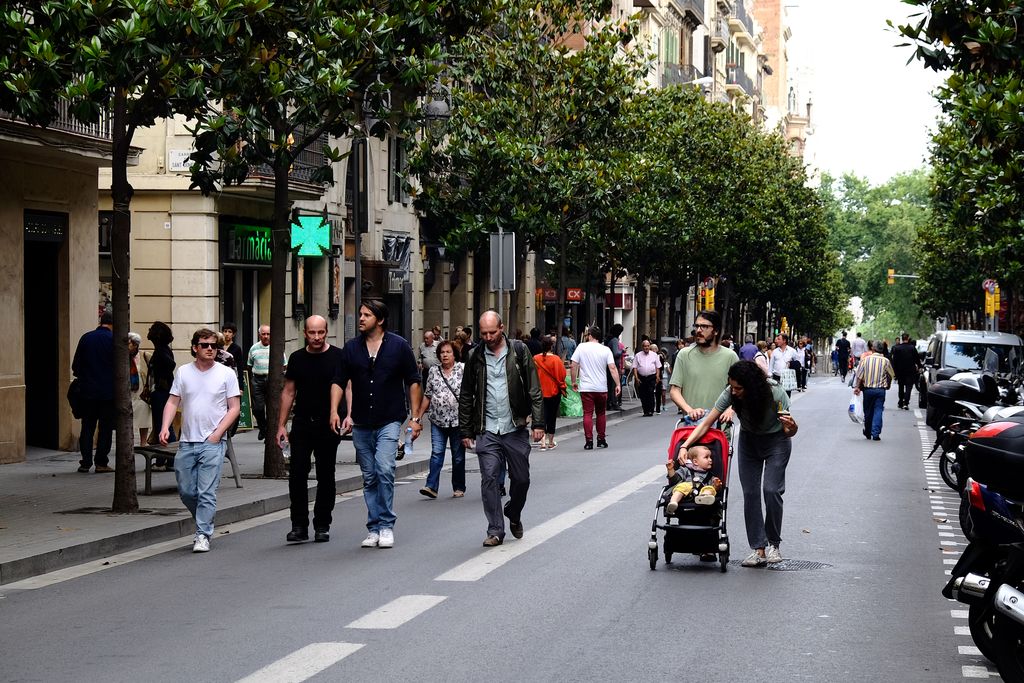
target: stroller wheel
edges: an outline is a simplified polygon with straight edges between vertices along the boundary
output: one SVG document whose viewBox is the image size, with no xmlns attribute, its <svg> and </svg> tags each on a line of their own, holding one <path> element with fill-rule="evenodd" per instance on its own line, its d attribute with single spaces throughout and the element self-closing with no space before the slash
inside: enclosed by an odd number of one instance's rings
<svg viewBox="0 0 1024 683">
<path fill-rule="evenodd" d="M 651 570 L 655 570 L 657 565 L 658 553 L 656 548 L 648 548 L 648 557 Z"/>
<path fill-rule="evenodd" d="M 724 553 L 720 553 L 719 555 L 720 569 L 723 574 L 727 571 L 727 567 L 729 558 L 728 552 Z"/>
<path fill-rule="evenodd" d="M 664 553 L 664 559 L 666 564 L 671 563 L 671 561 L 673 554 L 672 552 L 666 549 Z"/>
</svg>

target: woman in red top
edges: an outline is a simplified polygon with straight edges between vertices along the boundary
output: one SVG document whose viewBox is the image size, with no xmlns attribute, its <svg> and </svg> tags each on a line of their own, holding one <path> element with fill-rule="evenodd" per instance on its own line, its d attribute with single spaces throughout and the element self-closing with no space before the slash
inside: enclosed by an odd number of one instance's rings
<svg viewBox="0 0 1024 683">
<path fill-rule="evenodd" d="M 550 335 L 546 335 L 541 342 L 541 353 L 534 356 L 535 363 L 543 397 L 543 405 L 545 425 L 545 439 L 541 440 L 540 450 L 554 449 L 557 445 L 554 439 L 556 419 L 558 415 L 561 397 L 566 390 L 565 376 L 566 372 L 564 364 L 561 358 L 552 352 L 554 343 Z"/>
</svg>

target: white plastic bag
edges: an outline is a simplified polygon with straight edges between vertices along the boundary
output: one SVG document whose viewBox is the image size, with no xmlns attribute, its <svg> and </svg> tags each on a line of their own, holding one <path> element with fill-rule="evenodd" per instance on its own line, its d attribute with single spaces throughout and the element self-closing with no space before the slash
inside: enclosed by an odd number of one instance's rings
<svg viewBox="0 0 1024 683">
<path fill-rule="evenodd" d="M 858 394 L 852 394 L 851 397 L 848 410 L 848 414 L 851 420 L 855 423 L 860 424 L 864 422 L 864 415 L 862 395 Z"/>
<path fill-rule="evenodd" d="M 780 376 L 780 384 L 783 390 L 789 392 L 797 389 L 796 371 L 788 368 L 781 371 Z"/>
</svg>

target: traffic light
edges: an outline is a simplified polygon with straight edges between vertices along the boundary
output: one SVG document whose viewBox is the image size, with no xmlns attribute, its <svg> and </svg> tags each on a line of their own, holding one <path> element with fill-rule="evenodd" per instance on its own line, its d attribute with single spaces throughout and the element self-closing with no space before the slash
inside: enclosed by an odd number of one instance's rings
<svg viewBox="0 0 1024 683">
<path fill-rule="evenodd" d="M 889 268 L 887 272 L 887 284 L 892 285 L 895 281 L 895 271 L 893 268 Z"/>
</svg>

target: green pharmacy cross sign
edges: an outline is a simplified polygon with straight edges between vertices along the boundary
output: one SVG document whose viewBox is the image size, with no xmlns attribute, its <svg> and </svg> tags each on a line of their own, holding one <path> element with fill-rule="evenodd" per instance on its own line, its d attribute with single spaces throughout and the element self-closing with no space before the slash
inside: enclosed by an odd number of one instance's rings
<svg viewBox="0 0 1024 683">
<path fill-rule="evenodd" d="M 297 255 L 302 256 L 320 257 L 330 251 L 330 225 L 323 215 L 316 215 L 312 216 L 299 216 L 293 219 L 291 234 L 291 249 L 298 249 Z"/>
</svg>

